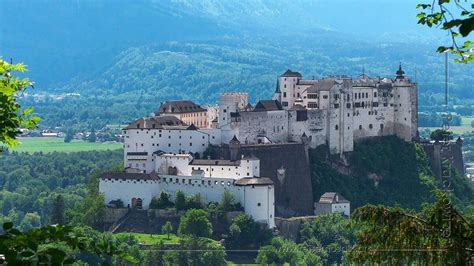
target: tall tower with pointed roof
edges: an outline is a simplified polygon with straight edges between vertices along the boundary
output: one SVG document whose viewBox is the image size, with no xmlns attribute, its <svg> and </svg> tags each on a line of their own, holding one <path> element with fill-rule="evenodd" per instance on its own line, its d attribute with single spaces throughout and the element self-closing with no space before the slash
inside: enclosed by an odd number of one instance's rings
<svg viewBox="0 0 474 266">
<path fill-rule="evenodd" d="M 234 137 L 230 140 L 229 145 L 230 155 L 230 159 L 231 161 L 235 161 L 238 159 L 238 155 L 240 147 L 240 142 L 234 134 Z"/>
<path fill-rule="evenodd" d="M 394 113 L 394 129 L 397 136 L 407 141 L 415 140 L 417 136 L 418 124 L 418 105 L 417 88 L 416 84 L 411 82 L 409 78 L 405 76 L 405 72 L 402 68 L 401 62 L 397 71 L 396 72 L 396 77 L 393 81 Z"/>
</svg>

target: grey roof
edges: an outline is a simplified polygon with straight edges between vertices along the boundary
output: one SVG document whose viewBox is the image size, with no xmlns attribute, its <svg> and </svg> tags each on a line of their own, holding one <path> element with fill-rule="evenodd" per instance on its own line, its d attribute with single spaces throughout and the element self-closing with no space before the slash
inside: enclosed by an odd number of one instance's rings
<svg viewBox="0 0 474 266">
<path fill-rule="evenodd" d="M 283 109 L 279 101 L 275 100 L 260 100 L 256 105 L 253 111 L 268 111 L 283 110 Z"/>
<path fill-rule="evenodd" d="M 155 114 L 163 114 L 172 113 L 177 114 L 182 113 L 203 112 L 207 110 L 205 109 L 200 106 L 189 100 L 176 100 L 174 101 L 167 101 L 160 106 L 158 110 L 155 111 Z"/>
<path fill-rule="evenodd" d="M 148 155 L 148 152 L 127 152 L 127 155 L 134 156 L 144 156 Z"/>
<path fill-rule="evenodd" d="M 240 160 L 233 161 L 229 160 L 221 160 L 223 159 L 216 160 L 198 159 L 193 159 L 190 163 L 190 165 L 206 165 L 211 166 L 215 165 L 216 166 L 240 166 L 241 163 Z"/>
<path fill-rule="evenodd" d="M 158 175 L 154 173 L 147 174 L 143 173 L 137 173 L 117 172 L 109 172 L 102 174 L 100 178 L 103 179 L 116 179 L 137 180 L 158 180 L 160 179 Z"/>
<path fill-rule="evenodd" d="M 294 72 L 289 69 L 279 77 L 300 77 L 301 79 L 302 75 L 298 72 Z"/>
<path fill-rule="evenodd" d="M 289 109 L 290 110 L 292 111 L 297 110 L 307 110 L 305 107 L 298 104 L 295 104 L 294 106 Z"/>
<path fill-rule="evenodd" d="M 190 126 L 185 129 L 190 130 L 198 130 L 198 126 L 197 128 L 194 124 L 191 124 Z"/>
<path fill-rule="evenodd" d="M 329 78 L 325 78 L 327 79 L 323 79 L 319 80 L 308 88 L 307 91 L 309 93 L 316 93 L 320 91 L 328 91 L 333 87 L 335 83 L 335 79 Z"/>
<path fill-rule="evenodd" d="M 236 180 L 234 184 L 238 186 L 243 186 L 254 185 L 258 186 L 273 185 L 274 183 L 270 178 L 260 177 L 247 177 L 243 178 Z"/>
<path fill-rule="evenodd" d="M 234 143 L 239 144 L 240 142 L 236 136 L 235 134 L 232 139 L 231 138 L 230 143 Z"/>
<path fill-rule="evenodd" d="M 298 85 L 310 85 L 314 84 L 318 82 L 318 80 L 302 80 L 302 79 L 298 81 L 297 84 Z"/>
<path fill-rule="evenodd" d="M 161 129 L 167 126 L 186 126 L 183 121 L 182 121 L 174 116 L 158 116 L 156 117 L 141 118 L 132 122 L 126 127 L 123 129 Z"/>
<path fill-rule="evenodd" d="M 329 204 L 340 203 L 351 203 L 341 195 L 339 193 L 333 192 L 325 192 L 320 198 L 319 203 Z M 338 196 L 338 201 L 336 201 L 336 196 Z"/>
</svg>

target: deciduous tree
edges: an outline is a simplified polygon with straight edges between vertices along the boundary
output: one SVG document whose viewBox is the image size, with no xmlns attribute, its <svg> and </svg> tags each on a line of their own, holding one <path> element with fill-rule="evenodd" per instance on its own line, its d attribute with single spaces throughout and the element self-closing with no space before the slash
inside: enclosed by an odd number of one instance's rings
<svg viewBox="0 0 474 266">
<path fill-rule="evenodd" d="M 11 147 L 17 144 L 18 142 L 16 138 L 20 133 L 19 129 L 22 127 L 29 129 L 35 128 L 40 119 L 36 116 L 31 116 L 33 109 L 30 107 L 22 110 L 20 105 L 18 99 L 25 91 L 28 87 L 33 87 L 33 83 L 27 78 L 22 79 L 15 77 L 14 72 L 24 72 L 27 70 L 24 64 L 11 64 L 5 61 L 0 58 L 0 149 L 3 143 Z"/>
<path fill-rule="evenodd" d="M 178 232 L 181 235 L 186 235 L 196 237 L 211 237 L 212 233 L 212 225 L 209 220 L 207 216 L 207 212 L 201 209 L 190 209 L 181 217 Z"/>
<path fill-rule="evenodd" d="M 455 60 L 456 62 L 467 63 L 474 60 L 474 52 L 472 46 L 473 42 L 466 39 L 474 29 L 474 4 L 468 4 L 469 1 L 455 0 L 442 0 L 434 1 L 434 0 L 430 3 L 417 4 L 417 8 L 423 10 L 417 14 L 418 23 L 430 27 L 437 27 L 448 32 L 451 38 L 451 44 L 447 46 L 441 46 L 436 50 L 439 52 L 444 52 L 449 51 L 457 56 Z"/>
</svg>

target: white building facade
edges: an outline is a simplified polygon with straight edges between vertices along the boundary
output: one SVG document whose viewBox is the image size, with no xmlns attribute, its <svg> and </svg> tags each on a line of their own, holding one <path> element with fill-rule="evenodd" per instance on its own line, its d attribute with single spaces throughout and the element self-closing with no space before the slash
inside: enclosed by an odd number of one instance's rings
<svg viewBox="0 0 474 266">
<path fill-rule="evenodd" d="M 154 154 L 156 164 L 155 169 L 152 173 L 126 172 L 106 173 L 100 178 L 99 191 L 104 194 L 106 204 L 120 199 L 128 207 L 136 207 L 148 210 L 152 197 L 157 197 L 163 192 L 167 193 L 173 199 L 178 191 L 182 191 L 186 195 L 200 194 L 203 205 L 211 202 L 220 203 L 223 193 L 227 190 L 233 194 L 236 201 L 240 203 L 246 213 L 258 222 L 267 224 L 271 228 L 275 227 L 274 218 L 274 184 L 269 178 L 258 177 L 259 171 L 259 160 L 255 158 L 243 158 L 234 161 L 226 160 L 208 160 L 194 159 L 190 154 L 170 154 L 161 152 Z"/>
</svg>

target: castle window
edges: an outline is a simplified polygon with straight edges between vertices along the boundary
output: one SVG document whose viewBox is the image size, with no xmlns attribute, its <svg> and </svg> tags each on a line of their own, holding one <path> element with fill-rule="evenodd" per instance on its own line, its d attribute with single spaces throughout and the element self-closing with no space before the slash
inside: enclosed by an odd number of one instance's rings
<svg viewBox="0 0 474 266">
<path fill-rule="evenodd" d="M 335 125 L 335 130 L 338 130 L 338 125 Z"/>
<path fill-rule="evenodd" d="M 185 179 L 182 179 L 182 183 L 184 184 L 185 183 Z"/>
<path fill-rule="evenodd" d="M 377 92 L 374 92 L 374 98 L 378 97 L 377 96 Z"/>
<path fill-rule="evenodd" d="M 366 98 L 368 98 L 368 93 L 366 93 Z"/>
<path fill-rule="evenodd" d="M 346 108 L 351 108 L 351 103 L 347 103 L 346 106 Z"/>
<path fill-rule="evenodd" d="M 347 113 L 347 117 L 350 117 L 350 113 Z"/>
<path fill-rule="evenodd" d="M 380 130 L 384 131 L 383 130 L 384 128 L 384 124 L 380 124 Z"/>
<path fill-rule="evenodd" d="M 300 97 L 300 93 L 297 93 L 297 97 Z"/>
<path fill-rule="evenodd" d="M 218 181 L 215 181 L 215 185 L 219 184 L 218 183 Z"/>
<path fill-rule="evenodd" d="M 371 124 L 369 124 L 369 129 L 372 129 L 373 127 L 373 125 Z"/>
<path fill-rule="evenodd" d="M 359 130 L 362 130 L 362 125 L 359 125 Z"/>
<path fill-rule="evenodd" d="M 175 180 L 175 183 L 179 183 L 179 179 L 177 177 Z"/>
<path fill-rule="evenodd" d="M 357 98 L 358 100 L 358 96 L 357 93 L 354 94 L 356 100 Z"/>
<path fill-rule="evenodd" d="M 286 84 L 284 84 L 284 88 L 286 88 Z"/>
<path fill-rule="evenodd" d="M 335 109 L 338 109 L 339 108 L 339 104 L 335 103 L 334 106 Z"/>
<path fill-rule="evenodd" d="M 172 144 L 168 143 L 168 147 L 171 147 L 171 145 Z"/>
<path fill-rule="evenodd" d="M 227 185 L 230 186 L 231 184 L 230 180 L 229 182 L 228 180 Z"/>
<path fill-rule="evenodd" d="M 140 128 L 140 124 L 137 124 L 137 128 Z"/>
<path fill-rule="evenodd" d="M 226 113 L 227 111 L 228 110 L 224 109 L 223 112 Z"/>
<path fill-rule="evenodd" d="M 288 102 L 283 101 L 282 104 L 282 106 L 287 107 L 288 106 Z"/>
<path fill-rule="evenodd" d="M 144 145 L 142 142 L 141 144 L 142 148 Z"/>
<path fill-rule="evenodd" d="M 210 186 L 211 185 L 211 181 L 209 179 L 208 181 L 208 185 Z"/>
<path fill-rule="evenodd" d="M 328 99 L 328 95 L 323 95 L 323 99 Z"/>
<path fill-rule="evenodd" d="M 168 136 L 169 139 L 171 139 L 171 136 Z"/>
<path fill-rule="evenodd" d="M 203 186 L 205 184 L 204 180 L 202 180 L 201 183 Z"/>
<path fill-rule="evenodd" d="M 189 146 L 192 146 L 192 142 L 190 142 Z"/>
<path fill-rule="evenodd" d="M 257 206 L 261 206 L 261 203 L 257 203 Z"/>
<path fill-rule="evenodd" d="M 188 183 L 191 184 L 192 182 L 191 178 L 190 180 L 189 178 Z"/>
</svg>

